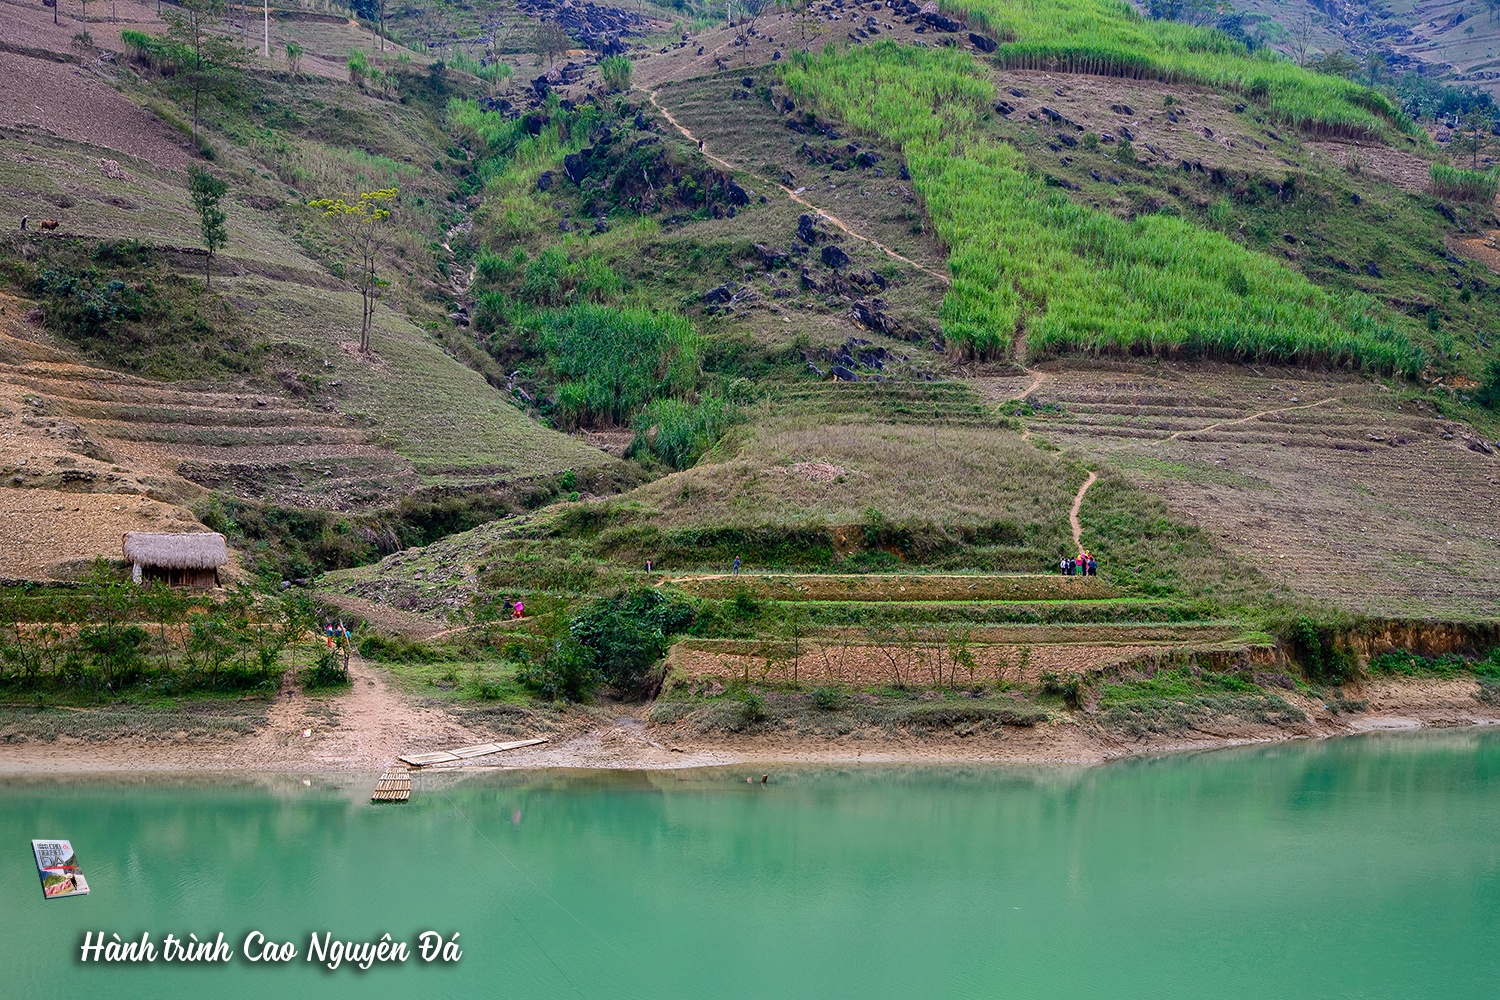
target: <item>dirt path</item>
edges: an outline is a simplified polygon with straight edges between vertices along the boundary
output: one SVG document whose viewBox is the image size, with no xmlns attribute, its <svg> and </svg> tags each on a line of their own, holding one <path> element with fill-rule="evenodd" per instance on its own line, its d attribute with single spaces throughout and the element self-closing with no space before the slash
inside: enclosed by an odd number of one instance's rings
<svg viewBox="0 0 1500 1000">
<path fill-rule="evenodd" d="M 1175 440 L 1185 435 L 1204 433 L 1217 429 L 1250 422 L 1274 414 L 1314 408 L 1336 400 L 1340 397 L 1330 397 L 1313 403 L 1260 411 L 1245 417 L 1214 423 L 1201 428 L 1187 429 L 1176 432 L 1167 437 L 1151 443 L 1157 444 Z"/>
<path fill-rule="evenodd" d="M 1082 529 L 1079 517 L 1083 500 L 1087 490 L 1097 481 L 1097 475 L 1095 471 L 1089 469 L 1087 478 L 1080 488 L 1074 499 L 1069 512 L 1069 519 L 1074 540 L 1081 553 L 1083 549 L 1081 541 Z"/>
<path fill-rule="evenodd" d="M 481 741 L 443 710 L 418 707 L 391 689 L 383 676 L 356 656 L 350 663 L 351 688 L 345 693 L 311 697 L 296 689 L 283 690 L 268 716 L 267 723 L 234 756 L 247 756 L 262 767 L 275 763 L 281 766 L 330 770 L 378 769 L 394 761 L 400 753 L 432 751 Z"/>
<path fill-rule="evenodd" d="M 350 664 L 351 686 L 345 691 L 310 695 L 289 684 L 278 693 L 261 729 L 243 738 L 196 741 L 130 737 L 99 741 L 20 744 L 7 749 L 8 769 L 21 770 L 378 771 L 404 753 L 439 750 L 483 741 L 441 708 L 420 707 L 392 689 L 382 675 L 355 657 Z"/>
<path fill-rule="evenodd" d="M 732 172 L 743 171 L 777 187 L 793 202 L 813 210 L 823 220 L 828 222 L 847 235 L 870 245 L 893 259 L 903 262 L 946 284 L 952 283 L 948 276 L 918 263 L 902 255 L 880 242 L 858 232 L 836 217 L 798 195 L 794 190 L 737 165 L 714 154 L 688 129 L 677 121 L 657 99 L 657 91 L 648 91 L 649 101 L 677 131 L 692 142 L 699 144 L 700 151 L 707 159 Z"/>
</svg>

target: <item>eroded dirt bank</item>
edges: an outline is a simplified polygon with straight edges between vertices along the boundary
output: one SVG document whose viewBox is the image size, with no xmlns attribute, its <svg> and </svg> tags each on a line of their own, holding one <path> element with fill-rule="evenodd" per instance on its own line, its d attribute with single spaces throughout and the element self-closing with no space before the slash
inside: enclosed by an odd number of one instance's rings
<svg viewBox="0 0 1500 1000">
<path fill-rule="evenodd" d="M 611 706 L 541 715 L 503 708 L 459 718 L 439 705 L 417 704 L 392 689 L 380 673 L 356 661 L 351 690 L 334 698 L 313 699 L 296 692 L 283 692 L 254 733 L 207 739 L 169 732 L 151 736 L 96 734 L 94 738 L 27 739 L 12 731 L 0 745 L 0 773 L 147 771 L 240 771 L 375 772 L 399 755 L 533 734 L 549 736 L 549 744 L 475 760 L 473 766 L 658 769 L 740 764 L 891 762 L 1031 764 L 1082 764 L 1167 752 L 1350 735 L 1368 731 L 1500 724 L 1500 706 L 1478 700 L 1479 686 L 1471 680 L 1373 680 L 1345 689 L 1345 698 L 1365 703 L 1353 710 L 1293 694 L 1286 698 L 1307 716 L 1302 722 L 1274 726 L 1224 716 L 1179 732 L 1134 734 L 1104 725 L 1097 716 L 1064 712 L 1037 726 L 1001 726 L 960 736 L 963 727 L 914 735 L 867 729 L 833 737 L 766 729 L 737 733 L 700 731 L 690 723 L 651 725 L 643 706 Z"/>
</svg>

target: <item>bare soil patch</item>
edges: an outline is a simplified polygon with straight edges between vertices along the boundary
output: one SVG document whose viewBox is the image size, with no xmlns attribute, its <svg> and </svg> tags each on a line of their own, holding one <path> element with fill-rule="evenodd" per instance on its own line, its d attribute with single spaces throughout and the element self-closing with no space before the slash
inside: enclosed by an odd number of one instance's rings
<svg viewBox="0 0 1500 1000">
<path fill-rule="evenodd" d="M 192 160 L 184 138 L 114 89 L 102 76 L 86 66 L 56 62 L 0 51 L 0 76 L 6 83 L 0 90 L 0 126 L 25 130 L 39 130 L 67 139 L 117 151 L 146 160 L 161 169 L 184 170 Z M 54 217 L 58 210 L 39 204 L 34 217 Z"/>
<path fill-rule="evenodd" d="M 1414 153 L 1375 143 L 1308 139 L 1303 144 L 1327 157 L 1339 166 L 1347 168 L 1354 157 L 1360 162 L 1359 170 L 1383 179 L 1408 192 L 1424 194 L 1429 184 L 1429 162 Z"/>
<path fill-rule="evenodd" d="M 183 508 L 141 496 L 64 492 L 59 490 L 0 488 L 0 577 L 46 579 L 69 575 L 70 571 L 98 556 L 119 559 L 122 534 L 128 531 L 184 531 L 203 530 L 195 518 Z"/>
</svg>

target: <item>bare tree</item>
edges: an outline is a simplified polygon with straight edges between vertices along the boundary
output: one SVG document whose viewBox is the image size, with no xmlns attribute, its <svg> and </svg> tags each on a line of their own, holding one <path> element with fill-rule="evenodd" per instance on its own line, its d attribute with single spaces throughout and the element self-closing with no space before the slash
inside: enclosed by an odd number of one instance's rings
<svg viewBox="0 0 1500 1000">
<path fill-rule="evenodd" d="M 1309 11 L 1304 11 L 1296 24 L 1291 27 L 1291 48 L 1295 59 L 1299 66 L 1306 66 L 1308 62 L 1308 55 L 1315 27 Z"/>
</svg>

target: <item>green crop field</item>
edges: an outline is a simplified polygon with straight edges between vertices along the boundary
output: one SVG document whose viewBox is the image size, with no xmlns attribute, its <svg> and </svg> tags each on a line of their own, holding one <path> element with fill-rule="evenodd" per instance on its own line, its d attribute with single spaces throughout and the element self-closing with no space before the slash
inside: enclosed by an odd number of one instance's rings
<svg viewBox="0 0 1500 1000">
<path fill-rule="evenodd" d="M 797 98 L 863 131 L 900 144 L 939 233 L 950 246 L 953 287 L 942 308 L 944 333 L 955 347 L 988 358 L 1006 354 L 1021 337 L 1030 356 L 1074 352 L 1122 354 L 1145 353 L 1346 365 L 1411 374 L 1422 367 L 1424 355 L 1373 300 L 1330 295 L 1283 265 L 1175 217 L 1147 215 L 1130 222 L 1074 203 L 1026 170 L 1020 152 L 985 135 L 984 120 L 996 93 L 970 56 L 956 49 L 921 50 L 883 42 L 855 49 L 794 56 L 784 74 L 787 86 Z"/>
<path fill-rule="evenodd" d="M 1167 21 L 1149 21 L 1123 0 L 957 0 L 948 6 L 965 13 L 970 25 L 991 32 L 1001 43 L 993 58 L 1008 68 L 1042 69 L 1203 84 L 1235 92 L 1264 105 L 1272 117 L 1291 126 L 1342 137 L 1376 137 L 1413 128 L 1393 102 L 1380 93 L 1338 77 L 1315 73 L 1265 50 L 1251 55 L 1242 44 L 1215 30 Z"/>
</svg>

